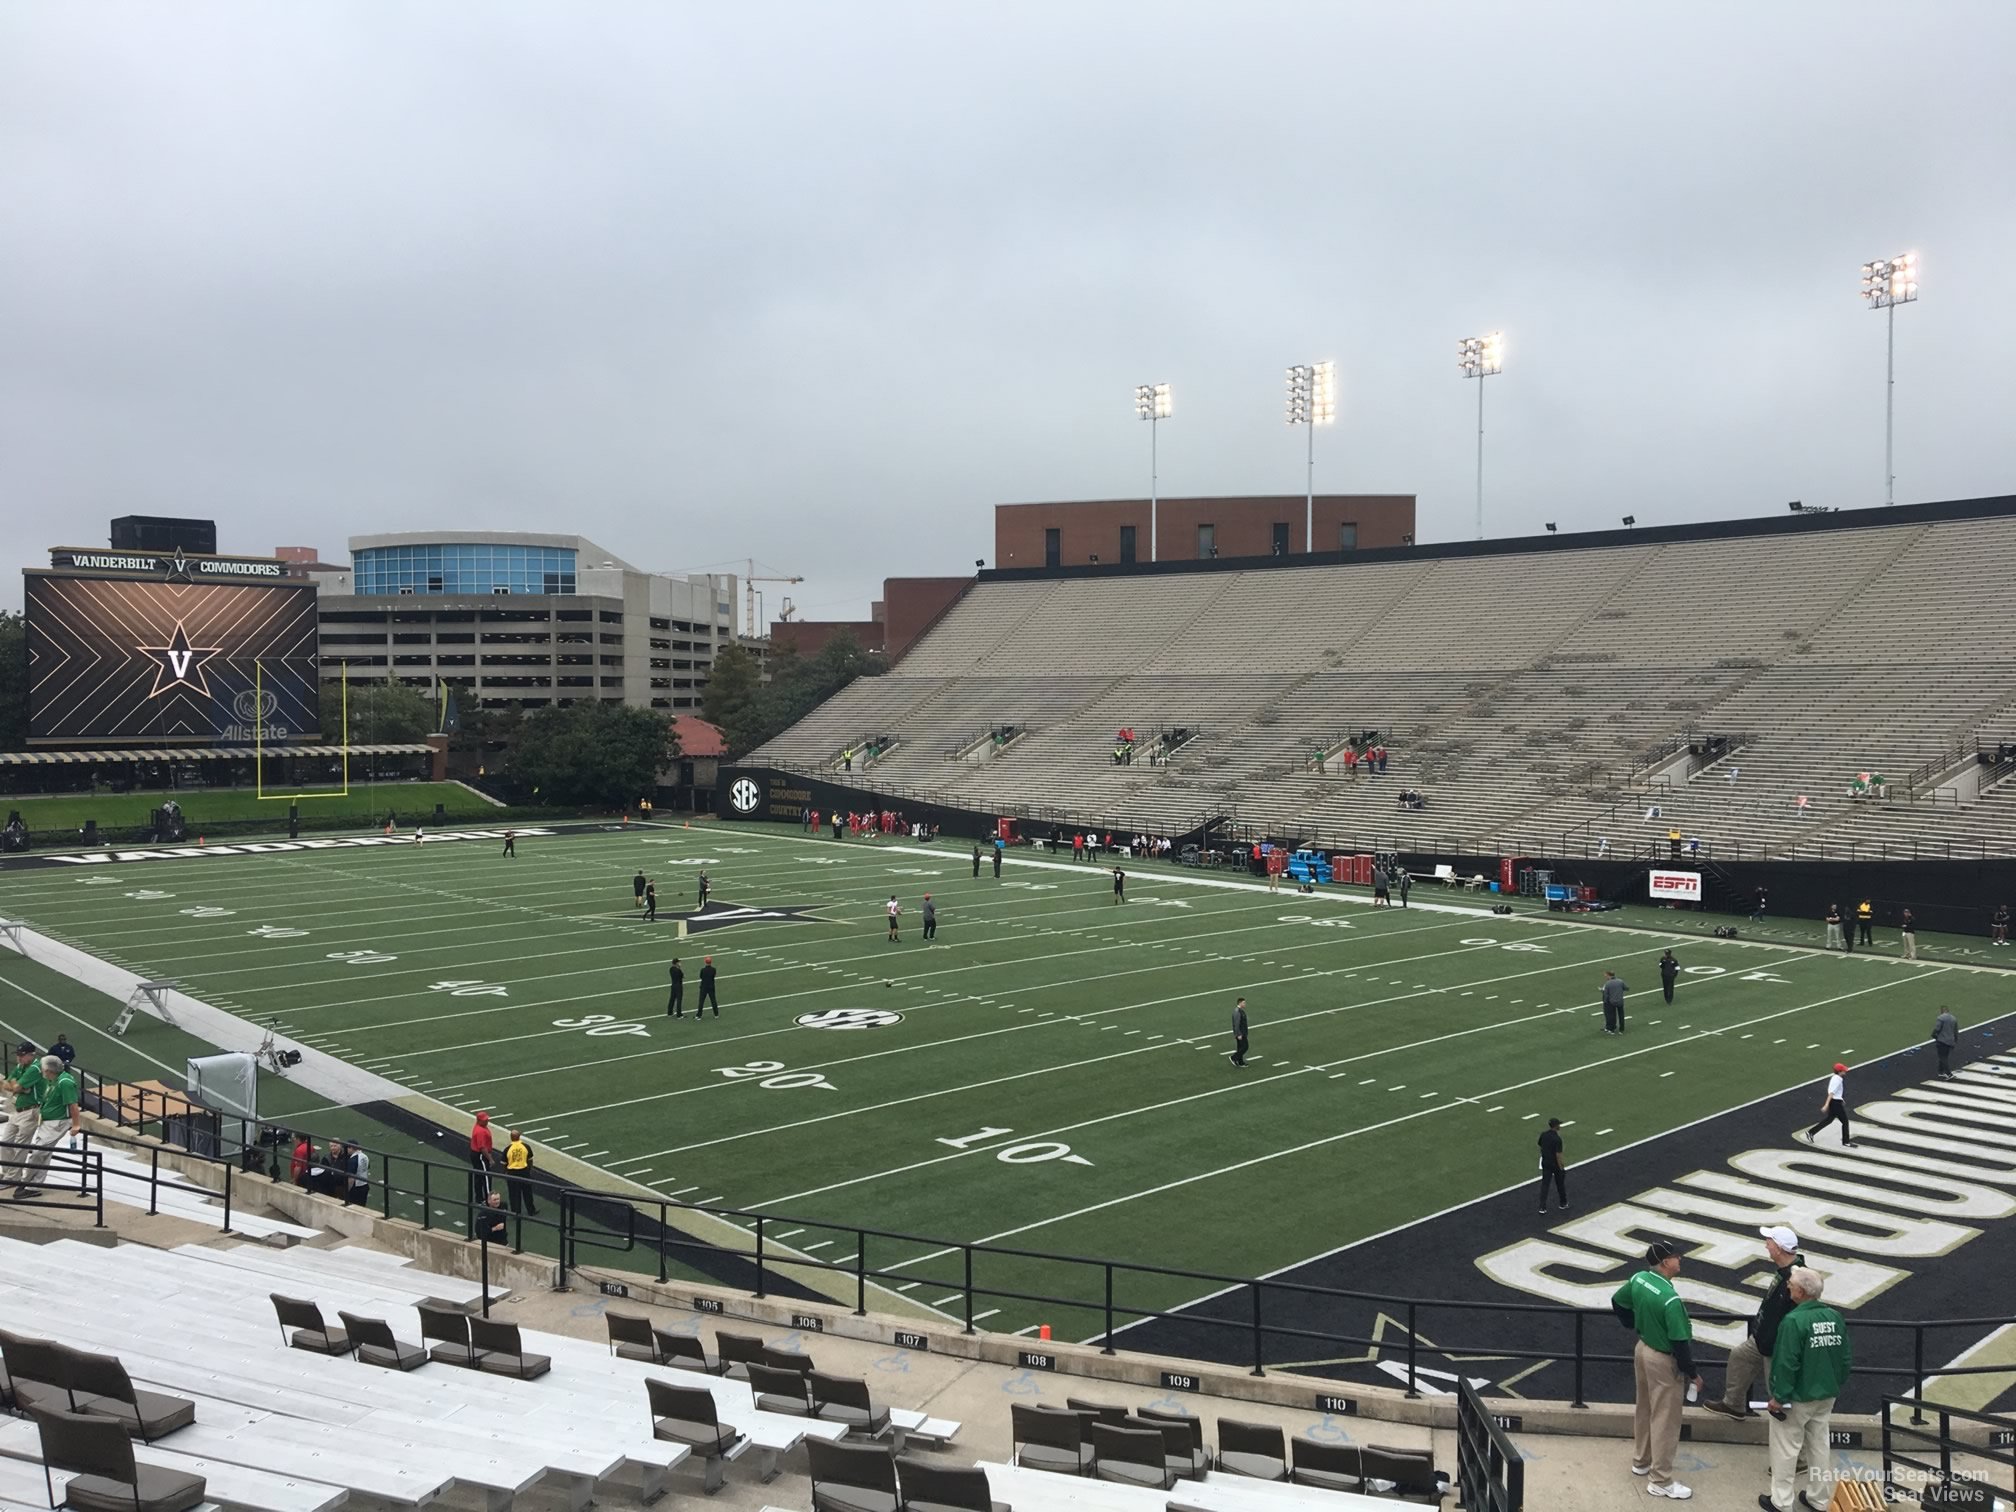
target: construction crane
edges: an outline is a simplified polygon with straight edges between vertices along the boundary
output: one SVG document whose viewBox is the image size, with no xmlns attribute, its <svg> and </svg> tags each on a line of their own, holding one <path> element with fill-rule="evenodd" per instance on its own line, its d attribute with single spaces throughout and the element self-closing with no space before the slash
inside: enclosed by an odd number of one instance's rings
<svg viewBox="0 0 2016 1512">
<path fill-rule="evenodd" d="M 757 592 L 754 585 L 758 582 L 773 582 L 794 585 L 804 582 L 803 576 L 775 575 L 757 575 L 754 559 L 744 559 L 747 570 L 744 576 L 745 596 L 745 638 L 753 639 L 757 637 Z"/>
</svg>

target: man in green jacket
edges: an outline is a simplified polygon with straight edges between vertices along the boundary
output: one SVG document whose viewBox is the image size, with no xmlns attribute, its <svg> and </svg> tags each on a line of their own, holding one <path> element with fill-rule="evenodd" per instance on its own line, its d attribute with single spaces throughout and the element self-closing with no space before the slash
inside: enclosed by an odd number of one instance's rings
<svg viewBox="0 0 2016 1512">
<path fill-rule="evenodd" d="M 40 1109 L 43 1089 L 39 1053 L 32 1043 L 25 1041 L 16 1046 L 16 1064 L 6 1083 L 10 1116 L 0 1127 L 0 1143 L 10 1147 L 0 1150 L 0 1186 L 10 1185 L 19 1180 L 25 1169 L 30 1145 L 40 1121 Z"/>
<path fill-rule="evenodd" d="M 1702 1384 L 1691 1354 L 1691 1321 L 1671 1282 L 1680 1270 L 1680 1253 L 1676 1244 L 1662 1240 L 1649 1245 L 1641 1268 L 1612 1295 L 1612 1311 L 1638 1334 L 1634 1352 L 1635 1405 L 1632 1474 L 1650 1477 L 1647 1490 L 1651 1496 L 1682 1500 L 1692 1497 L 1692 1489 L 1673 1478 L 1673 1462 L 1680 1434 L 1684 1386 L 1690 1381 L 1698 1390 Z"/>
<path fill-rule="evenodd" d="M 39 1187 L 41 1177 L 49 1165 L 51 1151 L 67 1134 L 74 1145 L 81 1132 L 78 1080 L 75 1074 L 66 1070 L 61 1059 L 52 1053 L 42 1059 L 40 1122 L 35 1132 L 33 1147 L 19 1172 L 19 1181 L 13 1194 L 16 1200 L 30 1197 Z"/>
<path fill-rule="evenodd" d="M 1831 1408 L 1852 1371 L 1852 1346 L 1841 1314 L 1821 1302 L 1825 1282 L 1819 1273 L 1803 1265 L 1793 1268 L 1788 1283 L 1795 1304 L 1780 1324 L 1772 1353 L 1769 1404 L 1773 1419 L 1769 1434 L 1771 1493 L 1759 1497 L 1759 1506 L 1769 1512 L 1791 1512 L 1799 1463 L 1806 1465 L 1812 1495 L 1801 1489 L 1796 1500 L 1808 1509 L 1824 1509 L 1829 1503 Z"/>
</svg>

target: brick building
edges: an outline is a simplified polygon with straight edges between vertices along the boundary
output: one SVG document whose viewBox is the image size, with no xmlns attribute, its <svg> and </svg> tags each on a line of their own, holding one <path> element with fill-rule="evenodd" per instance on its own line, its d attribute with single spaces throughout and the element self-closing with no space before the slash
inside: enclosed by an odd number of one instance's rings
<svg viewBox="0 0 2016 1512">
<path fill-rule="evenodd" d="M 1073 565 L 1303 555 L 1311 550 L 1307 539 L 1308 501 L 1304 495 L 1160 499 L 1154 510 L 1155 546 L 1151 556 L 1151 507 L 1148 499 L 1012 504 L 995 506 L 995 568 L 1010 569 Z M 1414 495 L 1317 495 L 1314 500 L 1314 550 L 1320 554 L 1398 547 L 1414 543 L 1416 502 Z"/>
</svg>

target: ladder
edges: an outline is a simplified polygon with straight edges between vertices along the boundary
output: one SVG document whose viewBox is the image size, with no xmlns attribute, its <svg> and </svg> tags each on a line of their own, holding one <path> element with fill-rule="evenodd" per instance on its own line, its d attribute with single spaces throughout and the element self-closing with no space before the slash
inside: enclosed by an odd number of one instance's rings
<svg viewBox="0 0 2016 1512">
<path fill-rule="evenodd" d="M 110 1033 L 116 1037 L 123 1037 L 143 1002 L 150 1006 L 155 1016 L 172 1026 L 175 1022 L 167 1007 L 166 994 L 176 988 L 178 984 L 174 979 L 138 982 L 121 1007 L 110 1029 Z"/>
</svg>

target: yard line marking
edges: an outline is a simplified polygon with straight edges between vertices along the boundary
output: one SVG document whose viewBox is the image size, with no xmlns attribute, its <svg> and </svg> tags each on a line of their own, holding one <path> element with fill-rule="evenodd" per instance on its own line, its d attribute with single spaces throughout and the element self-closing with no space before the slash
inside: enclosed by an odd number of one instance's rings
<svg viewBox="0 0 2016 1512">
<path fill-rule="evenodd" d="M 822 1240 L 800 1246 L 800 1248 L 808 1252 L 822 1248 L 829 1247 L 835 1242 L 829 1239 L 827 1240 Z"/>
<path fill-rule="evenodd" d="M 1610 1127 L 1596 1131 L 1595 1137 L 1600 1137 L 1615 1132 Z"/>
<path fill-rule="evenodd" d="M 800 1226 L 799 1228 L 794 1228 L 783 1233 L 772 1236 L 780 1241 L 789 1239 L 808 1230 Z"/>
<path fill-rule="evenodd" d="M 900 1284 L 893 1288 L 897 1291 L 906 1293 L 914 1289 L 923 1284 L 921 1281 L 912 1281 Z"/>
<path fill-rule="evenodd" d="M 1476 1206 L 1512 1192 L 1524 1190 L 1530 1181 L 1530 1177 L 1523 1177 L 1515 1183 L 1464 1201 L 1450 1205 L 1437 1212 L 1410 1218 L 1385 1230 L 1350 1241 L 1317 1255 L 1302 1257 L 1253 1279 L 1264 1281 L 1273 1279 L 1355 1248 L 1389 1236 L 1402 1230 Z M 1717 1110 L 1670 1129 L 1659 1131 L 1632 1142 L 1614 1151 L 1605 1152 L 1606 1155 L 1619 1155 L 1638 1148 L 1655 1140 L 1665 1138 L 1723 1117 L 1730 1113 L 1743 1111 L 1760 1105 L 1787 1092 L 1794 1091 L 1809 1085 L 1809 1081 L 1803 1080 L 1761 1095 L 1735 1108 Z M 1837 1002 L 1865 995 L 1896 983 L 1890 983 L 1868 988 L 1834 998 L 1829 998 L 1783 1010 L 1770 1018 L 1830 1006 Z M 1209 1301 L 1245 1287 L 1248 1283 L 1242 1282 L 1231 1288 L 1222 1288 L 1199 1296 L 1164 1311 L 1178 1314 Z M 1666 1047 L 1653 1047 L 1620 1055 L 1617 1060 L 1654 1052 Z M 1892 1053 L 1882 1059 L 1889 1059 L 1901 1054 L 1909 1053 L 1917 1047 L 1912 1046 Z M 1115 1329 L 1115 1333 L 1124 1332 L 1134 1327 L 1137 1323 L 1126 1323 Z M 1945 966 L 1937 969 L 1933 974 L 1956 969 L 1970 969 L 1962 967 Z M 1408 1118 L 1418 1117 L 1437 1110 L 1419 1110 Z M 994 1238 L 975 1240 L 974 1243 L 987 1243 L 1004 1236 L 994 1236 Z M 1065 1215 L 1065 1219 L 1048 1220 L 1054 1222 L 1083 1215 L 1074 1213 Z M 1573 1070 L 1552 1075 L 1574 1074 Z M 2010 1015 L 1991 1021 L 1999 1023 Z M 1588 1069 L 1598 1069 L 1602 1063 Z M 1104 1336 L 1095 1334 L 1094 1340 Z M 1539 1080 L 1550 1080 L 1551 1076 Z"/>
<path fill-rule="evenodd" d="M 598 1151 L 591 1151 L 579 1158 L 586 1160 L 593 1159 L 607 1155 L 611 1152 L 607 1149 Z"/>
<path fill-rule="evenodd" d="M 1661 1079 L 1673 1076 L 1678 1073 L 1673 1071 L 1669 1071 L 1661 1074 Z"/>
<path fill-rule="evenodd" d="M 1530 1113 L 1523 1116 L 1521 1121 L 1529 1121 L 1540 1116 L 1536 1113 Z"/>
<path fill-rule="evenodd" d="M 1493 1113 L 1503 1110 L 1503 1105 L 1496 1105 L 1484 1109 L 1488 1113 Z"/>
<path fill-rule="evenodd" d="M 952 1293 L 926 1305 L 934 1307 L 941 1307 L 950 1302 L 962 1300 L 964 1293 Z"/>
<path fill-rule="evenodd" d="M 972 1320 L 976 1324 L 992 1316 L 998 1315 L 1001 1309 L 995 1308 L 974 1314 Z"/>
</svg>

